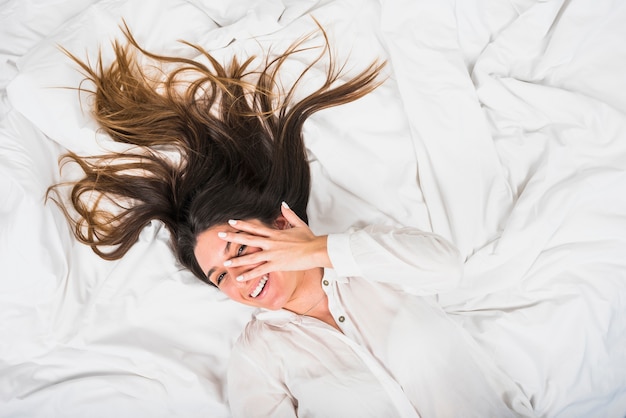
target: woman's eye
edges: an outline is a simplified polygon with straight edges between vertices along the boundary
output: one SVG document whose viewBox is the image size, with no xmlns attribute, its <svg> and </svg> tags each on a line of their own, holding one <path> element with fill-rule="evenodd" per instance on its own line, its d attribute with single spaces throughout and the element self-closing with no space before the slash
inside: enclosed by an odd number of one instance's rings
<svg viewBox="0 0 626 418">
<path fill-rule="evenodd" d="M 237 256 L 241 256 L 244 252 L 247 247 L 246 245 L 241 245 L 238 250 L 237 252 Z"/>
<path fill-rule="evenodd" d="M 216 282 L 217 286 L 219 286 L 224 278 L 226 274 L 227 273 L 222 273 L 217 277 Z"/>
</svg>

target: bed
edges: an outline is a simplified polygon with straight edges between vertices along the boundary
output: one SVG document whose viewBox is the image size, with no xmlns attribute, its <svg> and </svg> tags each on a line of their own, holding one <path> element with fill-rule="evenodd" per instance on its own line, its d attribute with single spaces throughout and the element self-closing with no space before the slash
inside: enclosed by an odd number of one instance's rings
<svg viewBox="0 0 626 418">
<path fill-rule="evenodd" d="M 116 147 L 90 119 L 89 98 L 75 91 L 83 77 L 59 46 L 82 58 L 94 58 L 101 47 L 106 61 L 111 40 L 121 38 L 120 25 L 125 20 L 141 44 L 151 51 L 194 56 L 179 40 L 200 44 L 217 55 L 261 54 L 271 45 L 277 49 L 316 29 L 316 20 L 327 32 L 336 55 L 356 71 L 378 57 L 388 61 L 386 82 L 377 91 L 354 103 L 318 113 L 304 126 L 314 182 L 308 211 L 312 229 L 321 234 L 374 223 L 414 226 L 443 235 L 457 245 L 466 260 L 464 286 L 438 300 L 481 342 L 495 348 L 491 355 L 511 362 L 517 380 L 527 382 L 528 394 L 540 417 L 626 417 L 626 40 L 626 3 L 612 0 L 223 0 L 28 0 L 1 0 L 0 9 L 0 417 L 229 417 L 224 377 L 232 345 L 253 311 L 232 302 L 178 266 L 169 248 L 167 231 L 156 221 L 146 226 L 134 248 L 120 261 L 104 261 L 74 239 L 61 211 L 44 197 L 49 186 L 77 175 L 70 168 L 59 172 L 58 157 L 68 150 L 90 156 Z"/>
</svg>

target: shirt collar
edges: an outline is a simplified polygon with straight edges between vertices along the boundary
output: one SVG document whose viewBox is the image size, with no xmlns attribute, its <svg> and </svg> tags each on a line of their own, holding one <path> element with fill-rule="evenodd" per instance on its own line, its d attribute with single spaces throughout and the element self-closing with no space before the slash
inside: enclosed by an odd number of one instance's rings
<svg viewBox="0 0 626 418">
<path fill-rule="evenodd" d="M 300 316 L 290 311 L 284 309 L 276 310 L 272 310 L 262 309 L 254 314 L 254 319 L 265 322 L 275 326 L 282 327 L 286 326 L 287 324 L 300 321 Z"/>
<path fill-rule="evenodd" d="M 327 280 L 332 284 L 333 282 L 342 283 L 346 283 L 349 281 L 347 277 L 337 275 L 336 271 L 332 269 L 326 268 L 324 270 L 324 275 L 322 280 Z"/>
<path fill-rule="evenodd" d="M 294 313 L 285 309 L 276 310 L 258 309 L 253 316 L 257 320 L 279 327 L 283 327 L 291 323 L 302 323 L 302 316 Z M 347 283 L 349 279 L 342 276 L 338 276 L 334 270 L 325 268 L 322 281 L 328 281 L 330 285 L 321 287 L 326 290 L 326 288 L 332 286 L 334 282 L 341 283 Z"/>
</svg>

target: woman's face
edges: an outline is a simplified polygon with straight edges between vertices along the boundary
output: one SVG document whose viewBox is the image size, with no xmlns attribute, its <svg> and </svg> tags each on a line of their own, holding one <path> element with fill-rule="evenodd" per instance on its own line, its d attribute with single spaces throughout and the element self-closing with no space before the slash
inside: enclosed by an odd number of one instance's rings
<svg viewBox="0 0 626 418">
<path fill-rule="evenodd" d="M 194 252 L 197 262 L 210 281 L 215 285 L 232 300 L 248 305 L 273 310 L 284 308 L 297 297 L 297 290 L 303 276 L 303 272 L 275 272 L 243 282 L 237 282 L 236 277 L 248 270 L 253 269 L 255 265 L 239 267 L 224 267 L 224 262 L 235 257 L 260 251 L 261 249 L 234 243 L 230 243 L 218 237 L 218 232 L 241 232 L 227 224 L 212 227 L 199 234 Z M 255 222 L 262 223 L 254 220 L 249 222 Z"/>
</svg>

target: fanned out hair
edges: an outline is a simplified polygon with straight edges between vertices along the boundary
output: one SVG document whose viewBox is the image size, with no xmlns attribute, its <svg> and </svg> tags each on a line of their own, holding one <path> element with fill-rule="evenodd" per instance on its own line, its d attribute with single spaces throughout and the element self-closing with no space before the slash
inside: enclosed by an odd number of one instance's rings
<svg viewBox="0 0 626 418">
<path fill-rule="evenodd" d="M 347 81 L 340 81 L 344 69 L 334 61 L 325 32 L 319 27 L 325 41 L 320 54 L 304 70 L 288 90 L 280 91 L 278 75 L 283 64 L 293 55 L 311 48 L 303 46 L 309 37 L 297 41 L 278 57 L 266 59 L 260 69 L 250 69 L 256 57 L 250 57 L 241 63 L 235 57 L 225 66 L 200 46 L 186 43 L 208 61 L 208 65 L 192 59 L 154 54 L 142 48 L 124 25 L 125 43 L 113 42 L 114 62 L 106 68 L 100 55 L 95 67 L 65 51 L 79 66 L 95 87 L 90 93 L 94 100 L 93 115 L 103 130 L 115 141 L 132 145 L 131 151 L 82 158 L 74 153 L 65 154 L 62 162 L 76 162 L 84 172 L 84 177 L 72 184 L 69 202 L 74 211 L 67 209 L 58 197 L 53 197 L 73 226 L 73 233 L 79 241 L 90 246 L 100 257 L 111 260 L 121 258 L 137 240 L 142 229 L 152 220 L 162 221 L 171 234 L 171 244 L 180 263 L 205 282 L 210 283 L 195 261 L 194 250 L 198 234 L 229 219 L 257 219 L 270 225 L 280 214 L 280 201 L 286 201 L 305 222 L 310 186 L 310 171 L 302 135 L 303 125 L 307 118 L 319 110 L 351 102 L 370 92 L 380 84 L 378 77 L 384 63 L 374 62 L 361 72 Z M 295 92 L 303 77 L 325 57 L 327 58 L 325 79 L 317 89 L 303 99 L 295 101 Z M 138 58 L 147 58 L 161 66 L 159 77 L 151 77 Z M 57 185 L 48 190 L 60 193 Z"/>
</svg>

